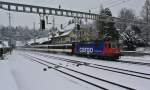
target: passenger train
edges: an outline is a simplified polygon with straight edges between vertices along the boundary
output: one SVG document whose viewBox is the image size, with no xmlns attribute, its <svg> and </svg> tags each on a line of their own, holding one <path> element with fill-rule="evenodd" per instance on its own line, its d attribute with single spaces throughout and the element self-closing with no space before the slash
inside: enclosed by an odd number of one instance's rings
<svg viewBox="0 0 150 90">
<path fill-rule="evenodd" d="M 113 40 L 107 38 L 107 39 L 100 40 L 96 41 L 78 42 L 74 42 L 71 44 L 64 44 L 48 45 L 35 45 L 27 46 L 29 47 L 24 49 L 33 50 L 40 51 L 53 52 L 57 52 L 66 53 L 78 55 L 83 56 L 93 57 L 95 58 L 110 59 L 119 59 L 119 58 L 121 55 L 120 49 L 117 41 L 113 41 Z"/>
</svg>

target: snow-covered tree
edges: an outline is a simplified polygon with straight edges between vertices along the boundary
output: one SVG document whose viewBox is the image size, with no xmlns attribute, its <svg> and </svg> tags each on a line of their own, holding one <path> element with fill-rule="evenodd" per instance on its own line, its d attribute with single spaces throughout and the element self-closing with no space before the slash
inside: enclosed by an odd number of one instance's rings
<svg viewBox="0 0 150 90">
<path fill-rule="evenodd" d="M 115 23 L 113 22 L 103 22 L 103 32 L 104 36 L 107 36 L 105 37 L 110 36 L 115 40 L 117 39 L 118 41 L 119 37 L 119 34 L 117 30 L 116 31 Z M 107 17 L 106 18 L 107 20 L 108 17 L 107 16 L 111 16 L 112 16 L 112 14 L 109 8 L 105 8 L 105 9 L 101 11 L 101 15 L 103 15 Z M 114 20 L 109 20 L 112 21 Z"/>
<path fill-rule="evenodd" d="M 119 13 L 118 17 L 124 19 L 135 20 L 136 18 L 135 12 L 131 9 L 123 8 L 122 8 Z M 129 22 L 121 21 L 125 23 L 118 23 L 116 24 L 117 28 L 121 29 L 122 33 L 128 26 L 129 25 L 131 24 Z"/>
<path fill-rule="evenodd" d="M 134 50 L 137 48 L 135 47 L 142 46 L 143 46 L 143 40 L 141 38 L 141 31 L 139 27 L 134 25 L 128 25 L 128 26 L 124 32 L 122 34 L 121 32 L 121 37 L 123 41 L 124 46 L 128 46 L 125 48 L 128 50 Z"/>
<path fill-rule="evenodd" d="M 96 22 L 96 26 L 100 33 L 100 38 L 105 38 L 103 37 L 111 36 L 114 40 L 118 39 L 117 40 L 119 39 L 119 35 L 117 29 L 116 31 L 115 23 L 113 22 L 97 21 Z M 102 17 L 100 18 L 105 19 L 110 19 L 107 17 L 112 16 L 112 14 L 109 8 L 105 8 L 105 9 L 102 7 L 101 6 L 100 14 Z M 109 20 L 112 21 L 114 20 Z"/>
</svg>

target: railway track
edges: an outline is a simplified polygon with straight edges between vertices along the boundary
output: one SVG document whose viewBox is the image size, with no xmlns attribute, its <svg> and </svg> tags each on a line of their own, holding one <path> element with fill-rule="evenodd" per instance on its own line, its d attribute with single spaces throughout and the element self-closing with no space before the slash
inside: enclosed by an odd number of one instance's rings
<svg viewBox="0 0 150 90">
<path fill-rule="evenodd" d="M 115 62 L 123 63 L 134 64 L 141 65 L 150 66 L 150 63 L 141 62 L 135 61 L 129 61 L 125 60 L 127 61 L 119 60 Z"/>
<path fill-rule="evenodd" d="M 36 62 L 43 65 L 48 67 L 49 68 L 53 69 L 59 72 L 74 78 L 86 83 L 96 87 L 102 90 L 110 90 L 110 89 L 103 87 L 105 86 L 100 86 L 99 84 L 94 82 L 95 83 L 91 82 L 95 80 L 96 80 L 100 82 L 102 82 L 106 84 L 107 82 L 107 84 L 112 86 L 116 88 L 117 86 L 119 89 L 120 90 L 120 88 L 122 88 L 121 90 L 123 89 L 128 90 L 136 90 L 136 89 L 128 87 L 128 86 L 121 85 L 114 82 L 108 81 L 101 78 L 96 77 L 88 74 L 86 74 L 82 72 L 77 71 L 69 68 L 64 67 L 60 65 L 52 63 L 48 61 L 46 61 L 40 58 L 34 57 L 30 55 L 27 54 L 25 55 L 26 54 L 22 55 L 30 59 L 31 61 Z M 80 74 L 81 75 L 85 77 L 91 78 L 89 79 L 85 78 L 87 79 L 80 78 Z M 71 74 L 66 71 L 73 72 L 74 74 Z M 74 75 L 75 73 L 77 75 Z M 91 81 L 90 79 L 91 79 L 93 80 Z"/>
<path fill-rule="evenodd" d="M 140 62 L 136 61 L 132 61 L 122 60 L 115 60 L 117 61 L 112 61 L 113 62 L 123 63 L 135 65 L 139 65 L 146 66 L 150 66 L 150 63 Z M 110 62 L 111 62 L 111 61 L 110 61 Z"/>
<path fill-rule="evenodd" d="M 123 63 L 135 65 L 139 65 L 146 66 L 150 66 L 150 63 L 141 62 L 137 61 L 133 61 L 121 60 L 115 60 L 117 61 L 112 61 L 113 62 Z M 111 61 L 110 61 L 110 62 L 111 62 Z"/>
<path fill-rule="evenodd" d="M 93 68 L 104 70 L 117 73 L 123 74 L 136 77 L 150 80 L 150 74 L 148 73 L 139 72 L 130 70 L 122 69 L 109 66 L 102 65 L 98 64 L 95 64 L 86 62 L 80 61 L 69 59 L 59 57 L 51 56 L 37 53 L 40 55 L 48 58 L 49 58 L 62 61 L 76 64 L 78 66 L 82 65 Z"/>
<path fill-rule="evenodd" d="M 146 57 L 140 57 L 141 58 L 137 57 L 139 58 L 127 57 L 122 57 L 124 58 L 119 60 L 124 61 L 131 61 L 131 60 L 135 62 L 150 63 L 150 60 L 147 59 L 147 56 L 146 59 L 147 60 L 143 60 L 143 58 L 144 58 Z"/>
</svg>

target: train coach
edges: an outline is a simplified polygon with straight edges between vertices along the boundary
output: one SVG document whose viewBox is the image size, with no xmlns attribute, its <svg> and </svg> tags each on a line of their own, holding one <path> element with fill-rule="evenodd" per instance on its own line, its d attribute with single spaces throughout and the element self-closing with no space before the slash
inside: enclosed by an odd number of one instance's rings
<svg viewBox="0 0 150 90">
<path fill-rule="evenodd" d="M 118 43 L 117 41 L 114 41 L 110 39 L 105 39 L 101 40 L 94 41 L 80 42 L 74 42 L 71 44 L 67 44 L 45 45 L 34 45 L 29 47 L 31 48 L 25 48 L 29 50 L 41 51 L 52 52 L 56 52 L 65 53 L 78 55 L 82 56 L 86 56 L 95 58 L 110 59 L 118 59 L 121 55 L 121 54 Z"/>
<path fill-rule="evenodd" d="M 56 44 L 54 45 L 33 45 L 25 47 L 22 49 L 27 50 L 40 51 L 49 52 L 53 52 L 60 53 L 58 52 L 63 53 L 72 54 L 72 44 Z"/>
</svg>

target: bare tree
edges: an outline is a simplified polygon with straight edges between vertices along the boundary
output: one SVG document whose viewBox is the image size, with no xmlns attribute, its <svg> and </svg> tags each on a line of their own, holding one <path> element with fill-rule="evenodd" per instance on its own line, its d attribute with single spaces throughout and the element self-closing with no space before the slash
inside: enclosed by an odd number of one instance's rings
<svg viewBox="0 0 150 90">
<path fill-rule="evenodd" d="M 118 17 L 121 18 L 133 20 L 137 18 L 136 17 L 135 13 L 132 9 L 122 8 L 119 13 Z M 116 25 L 117 27 L 118 28 L 123 31 L 126 29 L 129 23 L 130 22 L 126 22 L 127 23 L 121 23 L 120 25 L 120 23 Z M 126 21 L 122 21 L 124 22 Z"/>
<path fill-rule="evenodd" d="M 119 16 L 120 18 L 131 19 L 135 19 L 135 15 L 136 17 L 134 10 L 125 8 L 122 8 L 120 11 Z"/>
<path fill-rule="evenodd" d="M 148 0 L 146 0 L 141 12 L 141 16 L 143 17 L 143 21 L 145 22 L 149 22 L 150 20 L 150 10 L 149 12 L 150 8 L 150 1 Z"/>
<path fill-rule="evenodd" d="M 143 22 L 147 22 L 147 24 L 149 24 L 150 22 L 150 0 L 146 0 L 144 6 L 143 6 L 141 14 Z M 150 41 L 150 28 L 149 30 L 150 26 L 148 25 L 147 26 L 143 26 L 142 31 L 143 38 L 144 38 L 147 43 L 147 45 Z"/>
</svg>

